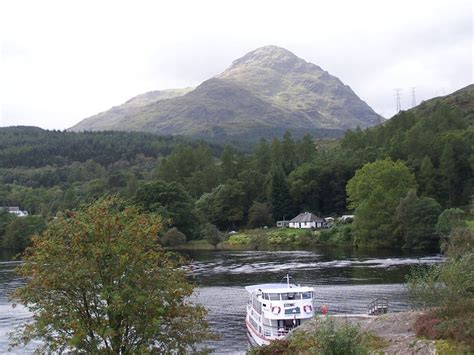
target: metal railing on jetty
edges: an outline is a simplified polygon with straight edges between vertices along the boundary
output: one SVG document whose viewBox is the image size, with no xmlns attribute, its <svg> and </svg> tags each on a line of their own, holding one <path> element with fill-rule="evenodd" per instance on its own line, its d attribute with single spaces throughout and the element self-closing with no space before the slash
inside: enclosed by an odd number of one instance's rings
<svg viewBox="0 0 474 355">
<path fill-rule="evenodd" d="M 382 298 L 377 298 L 370 302 L 367 307 L 367 314 L 370 315 L 377 315 L 384 314 L 388 312 L 388 299 L 385 297 L 380 297 Z"/>
</svg>

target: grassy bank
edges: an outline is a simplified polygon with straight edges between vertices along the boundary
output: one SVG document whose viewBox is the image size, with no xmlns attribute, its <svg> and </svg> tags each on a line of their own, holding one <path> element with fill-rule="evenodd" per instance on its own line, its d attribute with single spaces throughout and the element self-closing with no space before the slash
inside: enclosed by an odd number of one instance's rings
<svg viewBox="0 0 474 355">
<path fill-rule="evenodd" d="M 205 240 L 193 240 L 175 247 L 176 249 L 205 250 L 223 249 L 226 250 L 247 250 L 270 249 L 286 248 L 311 247 L 321 245 L 320 231 L 316 231 L 300 229 L 280 228 L 272 228 L 262 229 L 255 229 L 243 230 L 236 234 L 226 235 L 221 243 L 215 248 Z"/>
<path fill-rule="evenodd" d="M 229 234 L 225 236 L 222 242 L 218 244 L 216 249 L 233 250 L 237 249 L 244 250 L 254 250 L 294 248 L 308 248 L 320 246 L 336 246 L 338 245 L 351 246 L 351 224 L 344 224 L 342 225 L 337 225 L 329 229 L 319 230 L 288 228 L 263 228 L 242 230 L 235 234 Z M 179 249 L 202 250 L 212 250 L 216 248 L 204 240 L 194 240 L 173 248 Z"/>
</svg>

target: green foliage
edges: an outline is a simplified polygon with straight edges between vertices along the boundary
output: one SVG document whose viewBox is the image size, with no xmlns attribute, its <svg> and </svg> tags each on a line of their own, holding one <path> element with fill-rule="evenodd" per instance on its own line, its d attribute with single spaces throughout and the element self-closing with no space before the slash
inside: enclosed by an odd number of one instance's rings
<svg viewBox="0 0 474 355">
<path fill-rule="evenodd" d="M 0 237 L 4 236 L 6 228 L 16 217 L 8 212 L 3 210 L 0 210 Z"/>
<path fill-rule="evenodd" d="M 32 215 L 33 216 L 21 217 L 17 217 L 10 221 L 10 223 L 6 226 L 4 235 L 1 239 L 1 247 L 9 249 L 22 250 L 30 244 L 32 235 L 41 233 L 46 227 L 46 221 L 42 216 Z"/>
<path fill-rule="evenodd" d="M 465 223 L 465 212 L 458 208 L 451 208 L 445 210 L 439 215 L 438 220 L 436 226 L 436 231 L 441 237 L 445 237 L 449 235 L 454 228 L 463 226 Z"/>
<path fill-rule="evenodd" d="M 207 222 L 203 228 L 201 233 L 206 241 L 210 244 L 214 246 L 214 248 L 217 248 L 217 246 L 223 239 L 223 237 L 221 233 L 215 225 L 208 223 Z"/>
<path fill-rule="evenodd" d="M 252 240 L 251 236 L 244 234 L 235 234 L 228 237 L 227 243 L 232 246 L 246 246 L 251 244 Z"/>
<path fill-rule="evenodd" d="M 302 353 L 332 355 L 361 354 L 368 354 L 379 349 L 385 345 L 383 342 L 369 333 L 362 331 L 359 327 L 348 322 L 340 322 L 330 317 L 325 319 L 319 318 L 315 320 L 316 324 L 308 330 L 302 331 L 301 330 L 293 332 L 288 339 L 277 341 L 273 341 L 267 346 L 252 349 L 250 353 L 255 355 L 278 354 L 295 354 Z"/>
<path fill-rule="evenodd" d="M 329 244 L 350 246 L 354 243 L 353 228 L 353 224 L 341 223 L 336 223 L 328 229 L 322 230 L 320 232 L 319 240 L 325 244 Z"/>
<path fill-rule="evenodd" d="M 426 155 L 423 159 L 421 163 L 417 179 L 418 183 L 420 187 L 421 195 L 423 196 L 435 198 L 437 195 L 437 176 L 436 171 L 429 156 Z"/>
<path fill-rule="evenodd" d="M 219 182 L 219 173 L 217 168 L 214 164 L 213 153 L 208 144 L 200 143 L 195 147 L 183 144 L 178 146 L 172 150 L 171 154 L 160 161 L 155 171 L 155 176 L 159 179 L 169 182 L 177 182 L 183 185 L 195 199 L 204 193 L 212 190 Z"/>
<path fill-rule="evenodd" d="M 433 266 L 428 268 L 418 267 L 414 269 L 408 278 L 408 289 L 412 300 L 415 305 L 420 307 L 441 306 L 448 306 L 460 302 L 465 299 L 470 299 L 474 298 L 474 254 L 468 253 L 456 258 L 450 258 L 445 264 Z"/>
<path fill-rule="evenodd" d="M 148 183 L 139 188 L 135 196 L 134 200 L 137 205 L 142 207 L 146 212 L 157 212 L 164 218 L 169 220 L 169 224 L 181 230 L 186 235 L 192 239 L 196 237 L 198 233 L 198 221 L 193 200 L 181 184 L 174 182 L 167 183 L 163 181 L 157 180 L 156 181 Z"/>
<path fill-rule="evenodd" d="M 160 237 L 160 241 L 163 246 L 168 246 L 172 247 L 178 245 L 186 243 L 186 235 L 181 232 L 175 227 L 174 227 L 172 228 L 171 228 L 167 231 Z"/>
<path fill-rule="evenodd" d="M 461 227 L 453 229 L 448 237 L 444 239 L 440 249 L 449 257 L 452 258 L 458 258 L 465 254 L 470 253 L 474 254 L 474 229 L 467 228 Z"/>
<path fill-rule="evenodd" d="M 412 301 L 416 306 L 425 308 L 426 313 L 419 317 L 415 325 L 415 330 L 418 336 L 422 336 L 432 339 L 443 339 L 443 342 L 437 343 L 437 349 L 463 353 L 471 353 L 474 349 L 474 343 L 472 333 L 474 326 L 474 231 L 464 227 L 455 227 L 442 245 L 442 249 L 448 257 L 447 261 L 443 264 L 426 268 L 419 266 L 412 270 L 408 278 L 408 288 Z M 456 211 L 447 211 L 446 216 L 452 213 L 456 216 Z"/>
<path fill-rule="evenodd" d="M 431 198 L 424 197 L 420 198 L 416 195 L 416 191 L 412 189 L 407 193 L 406 197 L 401 199 L 396 211 L 397 218 L 400 232 L 404 242 L 403 247 L 413 249 L 438 248 L 439 243 L 439 239 L 436 233 L 435 229 L 438 218 L 441 212 L 441 207 L 437 201 Z"/>
<path fill-rule="evenodd" d="M 266 203 L 262 203 L 255 200 L 254 202 L 249 210 L 248 225 L 250 228 L 254 228 L 266 226 L 270 226 L 274 225 L 274 222 L 270 205 Z"/>
<path fill-rule="evenodd" d="M 389 158 L 403 162 L 416 176 L 419 196 L 434 198 L 443 206 L 463 207 L 469 204 L 472 195 L 474 159 L 472 119 L 472 97 L 468 89 L 452 95 L 424 103 L 414 110 L 403 112 L 381 125 L 370 129 L 349 131 L 341 142 L 334 140 L 315 141 L 309 134 L 298 140 L 304 130 L 267 129 L 276 137 L 271 143 L 262 138 L 252 154 L 252 145 L 245 145 L 259 135 L 247 136 L 237 145 L 246 149 L 246 154 L 236 149 L 233 141 L 219 132 L 212 132 L 215 138 L 232 145 L 223 146 L 171 137 L 158 137 L 152 134 L 116 132 L 85 132 L 81 133 L 50 131 L 29 127 L 0 128 L 0 206 L 21 206 L 31 214 L 38 214 L 50 219 L 59 212 L 70 209 L 109 193 L 132 199 L 146 191 L 156 178 L 169 184 L 164 190 L 176 191 L 177 202 L 156 202 L 153 211 L 158 211 L 191 239 L 198 237 L 198 226 L 208 222 L 215 224 L 222 230 L 241 228 L 249 224 L 252 204 L 256 201 L 268 204 L 272 209 L 274 219 L 291 219 L 301 211 L 310 210 L 321 216 L 347 213 L 346 185 L 354 176 L 356 170 L 368 163 Z M 396 207 L 407 192 L 397 181 L 398 177 L 388 178 L 379 184 L 390 188 L 372 189 L 371 185 L 360 193 L 365 200 L 357 207 L 354 244 L 372 246 L 429 246 L 428 238 L 404 240 L 404 231 L 409 225 L 401 226 L 396 217 Z M 325 236 L 331 240 L 344 241 L 334 232 L 338 237 Z M 412 207 L 423 214 L 423 208 Z M 171 184 L 180 184 L 182 188 L 175 188 Z M 219 87 L 216 82 L 208 85 Z"/>
<path fill-rule="evenodd" d="M 39 352 L 61 352 L 71 348 L 80 353 L 183 353 L 209 337 L 204 309 L 188 302 L 194 288 L 187 281 L 181 266 L 184 262 L 178 256 L 165 251 L 158 242 L 157 233 L 162 225 L 160 216 L 141 214 L 137 208 L 128 206 L 124 201 L 113 197 L 100 200 L 67 217 L 60 217 L 49 225 L 47 230 L 40 236 L 34 237 L 32 246 L 28 248 L 23 256 L 23 262 L 17 269 L 20 276 L 25 278 L 26 284 L 15 291 L 13 297 L 35 314 L 32 322 L 24 325 L 13 335 L 14 343 L 26 343 L 34 339 L 41 339 Z"/>
<path fill-rule="evenodd" d="M 134 132 L 72 132 L 48 131 L 33 127 L 9 127 L 0 129 L 0 166 L 5 168 L 24 167 L 65 166 L 74 162 L 84 162 L 92 160 L 103 166 L 124 159 L 131 160 L 140 154 L 155 157 L 165 154 L 182 139 L 171 137 L 159 137 L 153 134 Z"/>
<path fill-rule="evenodd" d="M 271 171 L 270 193 L 270 197 L 273 208 L 273 215 L 276 220 L 280 220 L 284 219 L 288 220 L 292 218 L 296 215 L 296 210 L 290 195 L 288 184 L 283 169 L 280 167 L 276 167 Z"/>
<path fill-rule="evenodd" d="M 349 182 L 347 186 L 348 201 L 350 208 L 355 209 L 354 232 L 356 245 L 363 245 L 375 247 L 379 246 L 385 247 L 402 246 L 395 231 L 397 226 L 396 211 L 400 198 L 404 197 L 410 189 L 416 186 L 415 178 L 406 166 L 400 161 L 394 162 L 389 159 L 385 159 L 366 164 L 361 169 L 357 170 L 355 175 Z"/>
<path fill-rule="evenodd" d="M 472 87 L 468 87 L 455 94 L 442 98 L 433 99 L 430 103 L 423 103 L 416 109 L 400 113 L 382 125 L 364 131 L 360 130 L 348 131 L 340 144 L 348 156 L 361 157 L 365 163 L 378 159 L 389 157 L 393 160 L 403 160 L 413 171 L 417 172 L 417 179 L 421 195 L 436 198 L 444 207 L 466 205 L 472 193 L 473 179 L 473 166 L 470 161 L 474 150 L 474 131 L 470 122 L 472 115 Z"/>
<path fill-rule="evenodd" d="M 204 221 L 209 221 L 222 229 L 228 227 L 235 228 L 235 226 L 243 222 L 245 210 L 244 201 L 245 194 L 243 185 L 241 182 L 234 180 L 228 180 L 226 184 L 222 184 L 215 188 L 211 193 L 203 194 L 196 204 L 197 209 Z"/>
</svg>

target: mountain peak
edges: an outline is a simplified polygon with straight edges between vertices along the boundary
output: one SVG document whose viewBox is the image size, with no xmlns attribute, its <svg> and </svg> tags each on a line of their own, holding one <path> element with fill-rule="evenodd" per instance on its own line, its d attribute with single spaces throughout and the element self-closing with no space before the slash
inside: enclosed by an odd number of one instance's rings
<svg viewBox="0 0 474 355">
<path fill-rule="evenodd" d="M 294 67 L 298 62 L 305 62 L 291 52 L 283 48 L 272 45 L 261 47 L 248 53 L 242 57 L 234 61 L 229 69 L 234 69 L 243 66 L 252 66 L 267 67 L 279 70 L 288 70 Z"/>
</svg>

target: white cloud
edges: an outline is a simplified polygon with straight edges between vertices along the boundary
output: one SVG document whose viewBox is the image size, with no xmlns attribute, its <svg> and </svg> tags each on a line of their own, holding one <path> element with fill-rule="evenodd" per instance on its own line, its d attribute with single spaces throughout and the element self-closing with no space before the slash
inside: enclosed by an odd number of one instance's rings
<svg viewBox="0 0 474 355">
<path fill-rule="evenodd" d="M 472 1 L 399 1 L 390 3 L 383 1 L 214 1 L 210 0 L 190 1 L 21 1 L 6 0 L 0 3 L 0 39 L 2 44 L 0 74 L 0 125 L 26 124 L 49 128 L 64 129 L 84 118 L 119 104 L 140 93 L 151 90 L 195 85 L 225 69 L 233 60 L 262 45 L 273 44 L 287 48 L 297 55 L 322 67 L 352 87 L 357 94 L 377 111 L 389 117 L 394 113 L 395 103 L 393 88 L 402 87 L 402 107 L 411 107 L 410 87 L 417 86 L 417 101 L 458 89 L 472 82 Z"/>
</svg>

